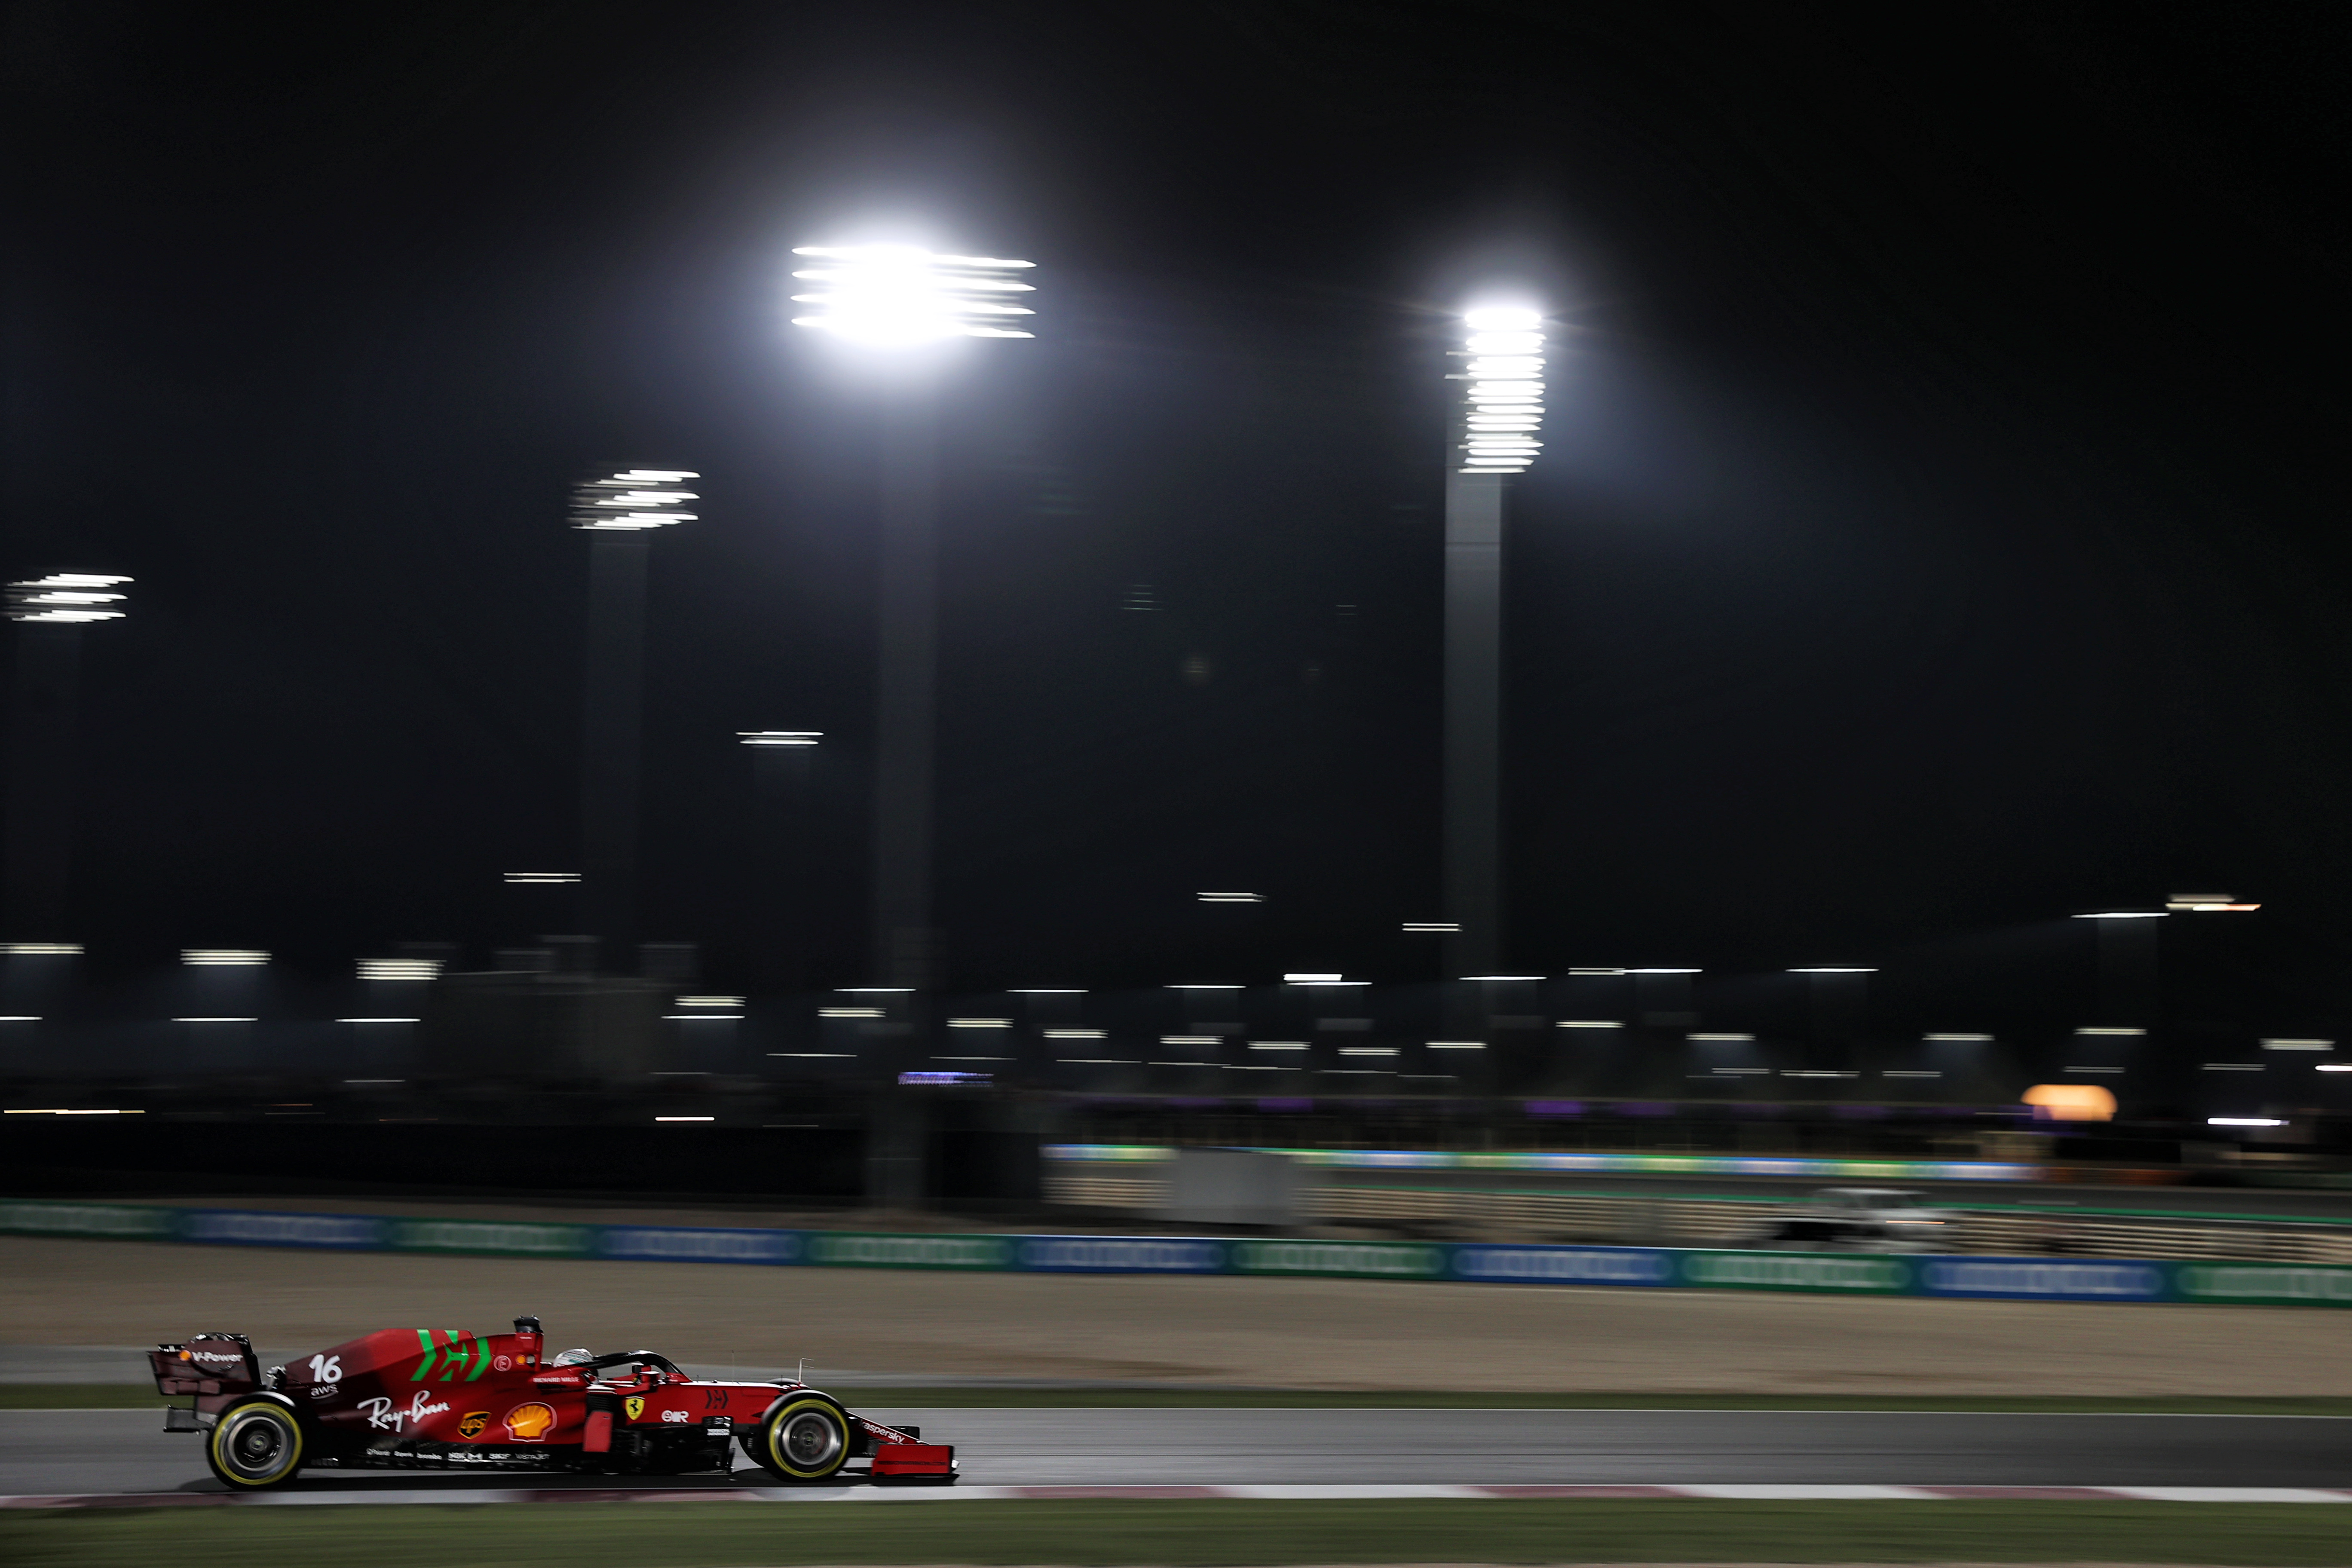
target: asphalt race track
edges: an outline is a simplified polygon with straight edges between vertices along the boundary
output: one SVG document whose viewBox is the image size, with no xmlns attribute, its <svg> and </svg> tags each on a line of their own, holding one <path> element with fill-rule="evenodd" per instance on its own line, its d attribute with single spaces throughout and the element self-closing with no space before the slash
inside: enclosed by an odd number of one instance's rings
<svg viewBox="0 0 2352 1568">
<path fill-rule="evenodd" d="M 927 1439 L 955 1443 L 966 1483 L 1006 1486 L 1397 1483 L 2341 1487 L 2352 1485 L 2352 1418 L 1668 1411 L 1198 1409 L 898 1409 L 871 1405 L 864 1412 L 891 1423 L 920 1423 Z M 164 1435 L 160 1411 L 0 1411 L 0 1495 L 215 1490 L 194 1435 Z M 612 1478 L 324 1471 L 308 1473 L 296 1484 L 304 1489 L 614 1487 Z M 730 1484 L 717 1475 L 617 1482 L 665 1489 Z M 766 1484 L 765 1475 L 745 1466 L 732 1484 Z"/>
</svg>

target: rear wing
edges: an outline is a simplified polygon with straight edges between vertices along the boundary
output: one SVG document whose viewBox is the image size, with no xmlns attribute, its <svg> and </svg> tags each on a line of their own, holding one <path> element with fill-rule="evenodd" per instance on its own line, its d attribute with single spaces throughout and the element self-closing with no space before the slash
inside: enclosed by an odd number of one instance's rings
<svg viewBox="0 0 2352 1568">
<path fill-rule="evenodd" d="M 262 1374 L 255 1351 L 244 1334 L 210 1332 L 195 1335 L 184 1344 L 161 1344 L 148 1353 L 159 1393 L 166 1395 L 236 1394 L 261 1388 Z"/>
</svg>

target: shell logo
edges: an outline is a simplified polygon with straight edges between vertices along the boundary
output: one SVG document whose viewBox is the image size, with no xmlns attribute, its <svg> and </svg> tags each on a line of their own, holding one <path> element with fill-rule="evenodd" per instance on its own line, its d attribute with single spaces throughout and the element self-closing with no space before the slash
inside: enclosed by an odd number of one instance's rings
<svg viewBox="0 0 2352 1568">
<path fill-rule="evenodd" d="M 502 1422 L 515 1442 L 542 1442 L 557 1420 L 556 1413 L 552 1407 L 541 1402 L 531 1402 L 516 1406 L 506 1414 Z"/>
</svg>

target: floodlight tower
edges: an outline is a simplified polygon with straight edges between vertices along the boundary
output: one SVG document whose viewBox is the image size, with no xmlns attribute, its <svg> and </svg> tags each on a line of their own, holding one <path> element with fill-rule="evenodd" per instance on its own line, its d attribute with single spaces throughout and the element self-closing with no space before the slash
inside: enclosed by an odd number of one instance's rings
<svg viewBox="0 0 2352 1568">
<path fill-rule="evenodd" d="M 76 700 L 83 626 L 123 618 L 127 576 L 75 573 L 60 573 L 6 585 L 5 615 L 18 626 L 5 826 L 5 914 L 8 936 L 53 942 L 64 934 L 70 867 Z"/>
<path fill-rule="evenodd" d="M 806 985 L 809 930 L 807 881 L 808 803 L 813 762 L 823 737 L 821 731 L 739 731 L 740 742 L 751 749 L 758 808 L 752 858 L 758 881 L 758 978 L 770 989 L 790 994 Z"/>
<path fill-rule="evenodd" d="M 1454 418 L 1457 438 L 1446 478 L 1444 710 L 1444 912 L 1459 929 L 1446 935 L 1453 978 L 1495 973 L 1505 961 L 1501 853 L 1501 613 L 1505 502 L 1509 476 L 1527 470 L 1540 451 L 1545 337 L 1539 311 L 1514 305 L 1469 310 L 1461 320 L 1462 347 L 1453 352 L 1469 363 L 1449 377 L 1468 384 Z"/>
<path fill-rule="evenodd" d="M 692 471 L 633 468 L 605 473 L 573 489 L 571 525 L 592 534 L 583 716 L 582 895 L 588 934 L 625 953 L 635 935 L 644 685 L 644 629 L 649 537 L 656 531 L 697 518 L 683 506 L 699 498 L 683 483 L 701 477 Z"/>
<path fill-rule="evenodd" d="M 884 413 L 879 530 L 879 646 L 874 790 L 873 973 L 878 983 L 923 989 L 938 982 L 939 963 L 931 891 L 934 827 L 939 479 L 936 387 L 924 350 L 961 339 L 1028 339 L 1023 321 L 1034 312 L 1019 299 L 1035 290 L 1019 277 L 1035 265 L 1024 260 L 932 253 L 918 246 L 870 245 L 797 247 L 794 278 L 817 286 L 791 298 L 815 310 L 793 318 L 793 325 L 830 335 L 866 353 L 896 356 Z"/>
</svg>

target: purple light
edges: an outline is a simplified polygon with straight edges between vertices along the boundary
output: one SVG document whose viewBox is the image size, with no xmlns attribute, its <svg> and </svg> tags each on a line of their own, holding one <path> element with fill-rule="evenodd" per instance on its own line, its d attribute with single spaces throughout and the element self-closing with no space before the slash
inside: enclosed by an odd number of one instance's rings
<svg viewBox="0 0 2352 1568">
<path fill-rule="evenodd" d="M 1531 1100 L 1525 1103 L 1526 1113 L 1531 1116 L 1580 1117 L 1585 1112 L 1582 1102 L 1575 1100 Z"/>
<path fill-rule="evenodd" d="M 1263 1112 L 1282 1113 L 1310 1113 L 1314 1105 L 1311 1099 L 1261 1099 L 1256 1101 L 1256 1109 Z"/>
</svg>

